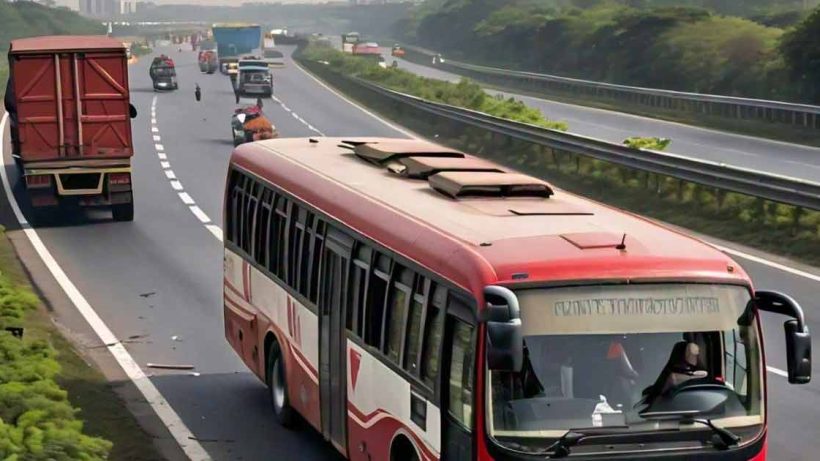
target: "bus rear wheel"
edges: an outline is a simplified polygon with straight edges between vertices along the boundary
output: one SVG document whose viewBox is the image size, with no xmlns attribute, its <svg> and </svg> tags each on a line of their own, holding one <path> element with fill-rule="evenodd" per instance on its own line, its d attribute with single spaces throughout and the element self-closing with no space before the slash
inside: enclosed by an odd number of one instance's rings
<svg viewBox="0 0 820 461">
<path fill-rule="evenodd" d="M 283 427 L 290 428 L 294 427 L 295 421 L 295 416 L 293 408 L 289 404 L 286 370 L 284 362 L 279 345 L 274 341 L 270 346 L 267 356 L 267 378 L 269 393 L 274 414 L 277 420 Z"/>
</svg>

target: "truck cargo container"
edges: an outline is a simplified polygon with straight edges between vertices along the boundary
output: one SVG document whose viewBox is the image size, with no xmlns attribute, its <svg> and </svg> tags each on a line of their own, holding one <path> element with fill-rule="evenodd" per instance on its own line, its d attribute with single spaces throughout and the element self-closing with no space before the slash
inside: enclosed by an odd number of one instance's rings
<svg viewBox="0 0 820 461">
<path fill-rule="evenodd" d="M 239 57 L 261 49 L 262 39 L 262 30 L 260 25 L 215 25 L 212 30 L 214 39 L 217 44 L 217 51 L 220 69 L 223 73 L 228 71 L 224 65 L 228 62 L 237 62 Z"/>
<path fill-rule="evenodd" d="M 131 221 L 134 213 L 131 167 L 133 148 L 130 118 L 136 117 L 136 111 L 130 104 L 126 50 L 121 41 L 102 36 L 46 36 L 13 40 L 9 51 L 10 75 L 8 89 L 10 95 L 14 153 L 23 173 L 25 186 L 33 207 L 58 206 L 70 200 L 82 206 L 110 206 L 116 221 Z"/>
</svg>

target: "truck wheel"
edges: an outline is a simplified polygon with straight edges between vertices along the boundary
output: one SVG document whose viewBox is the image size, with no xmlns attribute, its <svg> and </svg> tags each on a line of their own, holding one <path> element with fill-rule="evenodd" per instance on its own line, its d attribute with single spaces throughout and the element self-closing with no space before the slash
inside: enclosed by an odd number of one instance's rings
<svg viewBox="0 0 820 461">
<path fill-rule="evenodd" d="M 272 407 L 277 420 L 283 427 L 290 428 L 294 426 L 296 420 L 293 408 L 289 405 L 287 381 L 286 370 L 280 348 L 277 342 L 273 341 L 270 346 L 267 355 L 267 380 Z"/>
<path fill-rule="evenodd" d="M 134 205 L 133 201 L 128 203 L 112 205 L 112 216 L 114 221 L 121 222 L 133 221 L 134 217 Z"/>
</svg>

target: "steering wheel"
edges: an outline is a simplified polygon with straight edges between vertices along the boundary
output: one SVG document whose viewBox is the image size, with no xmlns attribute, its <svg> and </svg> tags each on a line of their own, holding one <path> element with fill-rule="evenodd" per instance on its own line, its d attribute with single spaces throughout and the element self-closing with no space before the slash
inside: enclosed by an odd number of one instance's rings
<svg viewBox="0 0 820 461">
<path fill-rule="evenodd" d="M 684 392 L 701 391 L 726 391 L 731 389 L 723 383 L 710 378 L 700 379 L 688 380 L 672 388 L 668 391 L 668 395 L 673 396 Z M 703 382 L 707 379 L 709 379 L 709 382 Z"/>
</svg>

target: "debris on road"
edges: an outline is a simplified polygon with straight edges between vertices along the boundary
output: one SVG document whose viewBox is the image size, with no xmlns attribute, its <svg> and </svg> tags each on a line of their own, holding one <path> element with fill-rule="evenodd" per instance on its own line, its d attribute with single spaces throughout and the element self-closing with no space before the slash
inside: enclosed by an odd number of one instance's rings
<svg viewBox="0 0 820 461">
<path fill-rule="evenodd" d="M 193 365 L 179 364 L 168 364 L 148 363 L 147 366 L 149 368 L 159 369 L 182 370 L 192 370 L 195 368 Z"/>
</svg>

